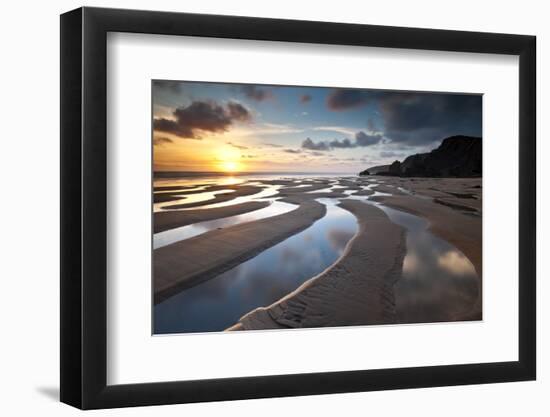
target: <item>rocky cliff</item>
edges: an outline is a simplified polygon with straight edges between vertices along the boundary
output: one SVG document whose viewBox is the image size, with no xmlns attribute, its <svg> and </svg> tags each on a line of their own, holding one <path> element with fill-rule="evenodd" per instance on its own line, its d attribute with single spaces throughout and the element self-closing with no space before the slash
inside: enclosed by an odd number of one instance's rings
<svg viewBox="0 0 550 417">
<path fill-rule="evenodd" d="M 454 136 L 444 139 L 439 147 L 428 153 L 415 154 L 408 157 L 402 162 L 396 161 L 389 165 L 386 171 L 377 171 L 378 175 L 404 176 L 409 177 L 417 176 L 420 177 L 478 177 L 482 176 L 482 141 L 480 137 L 458 136 Z M 367 170 L 371 175 L 374 169 L 370 168 L 360 173 L 360 175 L 366 175 Z"/>
</svg>

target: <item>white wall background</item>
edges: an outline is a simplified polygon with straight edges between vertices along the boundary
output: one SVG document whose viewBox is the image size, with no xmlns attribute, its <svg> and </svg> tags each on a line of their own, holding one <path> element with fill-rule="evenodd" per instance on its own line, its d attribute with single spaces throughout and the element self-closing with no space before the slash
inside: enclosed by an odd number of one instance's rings
<svg viewBox="0 0 550 417">
<path fill-rule="evenodd" d="M 1 290 L 0 312 L 2 336 L 0 363 L 0 409 L 2 415 L 76 415 L 78 411 L 57 402 L 59 367 L 58 355 L 59 191 L 59 14 L 82 5 L 79 1 L 61 0 L 54 4 L 46 2 L 8 2 L 3 5 L 1 24 L 1 66 L 0 115 L 2 122 L 1 182 L 4 201 L 0 209 L 1 252 L 0 273 Z M 251 0 L 204 0 L 193 2 L 170 0 L 149 0 L 99 1 L 89 0 L 85 5 L 302 19 L 530 34 L 538 36 L 539 236 L 539 325 L 539 377 L 537 382 L 291 398 L 99 411 L 97 415 L 165 416 L 186 413 L 195 416 L 237 415 L 242 416 L 273 416 L 313 413 L 319 416 L 380 414 L 416 416 L 515 415 L 543 416 L 550 414 L 550 363 L 548 359 L 550 332 L 546 320 L 550 315 L 550 305 L 542 302 L 550 295 L 549 266 L 543 262 L 550 249 L 550 220 L 541 213 L 550 211 L 549 193 L 542 192 L 550 177 L 550 165 L 540 166 L 550 155 L 550 147 L 541 139 L 549 133 L 549 125 L 543 118 L 550 93 L 550 86 L 543 72 L 549 73 L 550 31 L 543 2 L 533 0 L 489 2 L 465 0 L 458 2 L 424 1 L 362 2 L 347 0 L 323 4 L 309 0 L 263 2 Z"/>
</svg>

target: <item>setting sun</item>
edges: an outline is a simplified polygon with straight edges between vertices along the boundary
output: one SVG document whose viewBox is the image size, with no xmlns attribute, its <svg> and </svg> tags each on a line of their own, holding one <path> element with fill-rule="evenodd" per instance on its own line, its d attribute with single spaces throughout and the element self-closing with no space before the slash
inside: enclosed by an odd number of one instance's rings
<svg viewBox="0 0 550 417">
<path fill-rule="evenodd" d="M 221 165 L 222 169 L 226 172 L 235 172 L 240 170 L 240 165 L 238 162 L 232 161 L 223 161 Z"/>
</svg>

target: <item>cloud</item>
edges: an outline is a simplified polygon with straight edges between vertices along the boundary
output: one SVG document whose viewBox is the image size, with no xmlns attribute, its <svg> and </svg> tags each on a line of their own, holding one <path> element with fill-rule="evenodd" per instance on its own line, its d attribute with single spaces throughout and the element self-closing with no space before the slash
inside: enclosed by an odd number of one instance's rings
<svg viewBox="0 0 550 417">
<path fill-rule="evenodd" d="M 357 132 L 355 137 L 357 146 L 362 147 L 370 146 L 379 143 L 383 136 L 379 135 L 371 135 L 367 134 L 362 131 L 358 131 L 360 132 Z"/>
<path fill-rule="evenodd" d="M 404 143 L 414 146 L 423 145 L 442 140 L 446 137 L 459 134 L 477 136 L 481 136 L 482 118 L 482 97 L 477 95 L 404 93 L 394 93 L 380 100 L 379 106 L 384 120 L 385 130 L 385 136 L 394 143 Z"/>
<path fill-rule="evenodd" d="M 382 136 L 378 134 L 374 135 L 369 135 L 361 131 L 360 131 L 355 134 L 354 142 L 347 138 L 341 139 L 342 140 L 335 139 L 331 141 L 324 141 L 314 142 L 309 138 L 308 138 L 302 142 L 302 148 L 320 151 L 327 151 L 335 149 L 341 149 L 372 146 L 380 142 L 382 138 Z"/>
<path fill-rule="evenodd" d="M 257 137 L 263 135 L 283 135 L 291 133 L 300 133 L 304 131 L 304 129 L 295 127 L 291 125 L 280 124 L 272 123 L 257 123 L 246 128 L 235 132 L 237 134 L 240 136 L 250 136 Z"/>
<path fill-rule="evenodd" d="M 278 148 L 283 147 L 283 145 L 270 143 L 262 143 L 262 145 L 269 147 L 273 147 Z"/>
<path fill-rule="evenodd" d="M 255 85 L 244 85 L 240 87 L 241 92 L 247 97 L 254 100 L 258 101 L 262 101 L 267 100 L 273 98 L 273 94 L 272 91 L 259 87 Z"/>
<path fill-rule="evenodd" d="M 235 120 L 246 121 L 250 120 L 251 116 L 249 110 L 241 104 L 236 102 L 229 102 L 227 105 L 227 109 L 230 117 Z"/>
<path fill-rule="evenodd" d="M 233 147 L 237 149 L 244 150 L 249 149 L 249 147 L 243 145 L 235 144 L 231 142 L 226 142 L 226 144 Z"/>
<path fill-rule="evenodd" d="M 477 136 L 481 136 L 482 110 L 482 95 L 385 91 L 342 89 L 333 89 L 327 98 L 327 105 L 330 110 L 337 111 L 342 111 L 360 108 L 371 104 L 376 107 L 380 115 L 380 121 L 384 127 L 378 125 L 370 117 L 367 121 L 368 132 L 378 132 L 377 127 L 383 131 L 385 138 L 394 143 L 406 143 L 412 146 L 426 145 L 441 140 L 446 137 L 459 134 Z"/>
<path fill-rule="evenodd" d="M 337 111 L 341 111 L 364 106 L 368 103 L 369 99 L 367 91 L 363 90 L 353 89 L 334 89 L 327 97 L 327 105 L 330 110 Z"/>
<path fill-rule="evenodd" d="M 312 96 L 308 94 L 302 94 L 300 98 L 300 102 L 303 104 L 305 104 L 311 101 L 312 100 Z"/>
<path fill-rule="evenodd" d="M 165 144 L 173 143 L 173 140 L 169 138 L 165 137 L 154 137 L 153 140 L 153 145 L 156 146 L 161 146 Z"/>
<path fill-rule="evenodd" d="M 251 115 L 248 109 L 239 103 L 233 102 L 229 102 L 225 107 L 212 101 L 194 101 L 190 105 L 176 108 L 173 113 L 174 119 L 158 118 L 154 119 L 153 124 L 155 131 L 170 133 L 182 138 L 191 139 L 201 139 L 201 132 L 207 132 L 217 133 L 227 131 L 234 121 L 246 122 L 251 120 Z"/>
<path fill-rule="evenodd" d="M 355 130 L 346 127 L 340 126 L 317 126 L 313 128 L 313 130 L 320 131 L 328 131 L 340 133 L 346 135 L 352 136 L 355 134 Z"/>
<path fill-rule="evenodd" d="M 258 157 L 256 155 L 252 155 L 248 154 L 246 155 L 241 155 L 241 158 L 246 158 L 250 159 Z"/>
<path fill-rule="evenodd" d="M 329 147 L 332 148 L 351 148 L 356 146 L 347 138 L 346 138 L 342 140 L 333 140 L 329 142 Z"/>
<path fill-rule="evenodd" d="M 298 154 L 303 152 L 299 149 L 284 149 L 283 152 L 294 154 Z"/>
<path fill-rule="evenodd" d="M 321 151 L 326 151 L 330 150 L 330 149 L 329 145 L 325 142 L 316 142 L 318 143 L 313 142 L 309 137 L 302 142 L 302 148 L 307 149 Z"/>
</svg>

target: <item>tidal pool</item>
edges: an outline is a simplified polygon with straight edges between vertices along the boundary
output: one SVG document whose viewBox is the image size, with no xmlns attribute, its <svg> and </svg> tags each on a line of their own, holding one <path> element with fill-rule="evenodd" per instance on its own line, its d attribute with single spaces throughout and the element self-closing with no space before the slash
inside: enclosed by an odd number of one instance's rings
<svg viewBox="0 0 550 417">
<path fill-rule="evenodd" d="M 153 207 L 153 211 L 157 212 L 165 210 L 179 210 L 177 209 L 172 209 L 169 207 L 180 204 L 185 204 L 201 202 L 211 200 L 213 200 L 217 194 L 224 193 L 222 194 L 236 192 L 232 189 L 221 189 L 223 190 L 209 191 L 183 195 L 179 196 L 177 194 L 175 195 L 182 198 L 169 201 L 157 203 L 154 203 Z M 198 207 L 193 207 L 194 210 Z M 202 208 L 203 206 L 199 207 Z"/>
<path fill-rule="evenodd" d="M 297 208 L 297 205 L 286 203 L 279 201 L 273 201 L 269 206 L 250 212 L 238 215 L 207 221 L 197 223 L 168 230 L 154 234 L 153 241 L 153 248 L 156 249 L 186 239 L 199 235 L 211 230 L 224 228 L 235 225 L 278 215 L 283 214 Z"/>
<path fill-rule="evenodd" d="M 368 202 L 375 205 L 385 211 L 393 222 L 407 228 L 407 252 L 404 259 L 402 276 L 394 286 L 395 301 L 399 323 L 419 323 L 452 321 L 469 311 L 477 300 L 478 294 L 478 279 L 474 266 L 457 248 L 428 231 L 428 221 L 416 216 L 390 208 L 378 203 Z"/>
<path fill-rule="evenodd" d="M 327 214 L 307 229 L 262 252 L 255 257 L 212 279 L 175 295 L 154 307 L 154 334 L 160 334 L 221 331 L 236 323 L 243 315 L 258 307 L 267 306 L 294 290 L 304 282 L 323 271 L 337 260 L 342 254 L 347 244 L 357 231 L 357 221 L 351 213 L 337 206 L 337 200 L 319 199 L 327 208 Z"/>
</svg>

